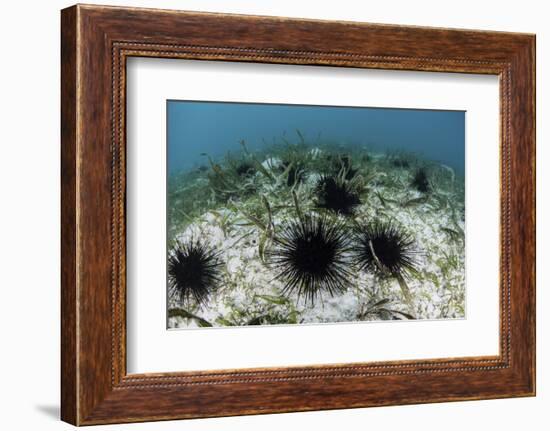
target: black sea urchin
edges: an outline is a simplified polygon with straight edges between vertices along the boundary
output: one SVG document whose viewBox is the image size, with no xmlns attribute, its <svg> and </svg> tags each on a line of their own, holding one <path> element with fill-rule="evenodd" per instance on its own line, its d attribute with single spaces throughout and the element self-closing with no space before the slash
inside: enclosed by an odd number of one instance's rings
<svg viewBox="0 0 550 431">
<path fill-rule="evenodd" d="M 316 186 L 317 202 L 318 206 L 335 212 L 344 215 L 351 215 L 355 209 L 361 202 L 357 193 L 355 192 L 347 181 L 343 181 L 332 176 L 322 176 L 319 180 Z"/>
<path fill-rule="evenodd" d="M 349 260 L 348 256 L 351 240 L 350 236 L 342 221 L 331 219 L 325 216 L 307 216 L 302 219 L 292 221 L 282 228 L 282 232 L 275 239 L 275 248 L 268 253 L 271 266 L 277 270 L 275 278 L 284 282 L 283 293 L 296 292 L 299 298 L 304 297 L 312 303 L 318 294 L 325 292 L 331 295 L 344 292 L 347 288 L 352 275 L 348 268 Z"/>
<path fill-rule="evenodd" d="M 237 174 L 241 177 L 246 177 L 254 175 L 256 171 L 256 170 L 253 164 L 249 162 L 245 161 L 237 165 L 236 170 Z"/>
<path fill-rule="evenodd" d="M 417 262 L 416 257 L 418 252 L 415 247 L 413 238 L 394 225 L 388 222 L 376 222 L 366 225 L 357 227 L 355 231 L 355 238 L 357 246 L 354 252 L 354 260 L 358 267 L 362 269 L 386 276 L 405 276 L 412 272 L 416 271 Z"/>
<path fill-rule="evenodd" d="M 428 175 L 425 168 L 417 169 L 413 178 L 411 182 L 411 186 L 420 192 L 425 193 L 430 192 L 430 184 L 428 179 Z"/>
<path fill-rule="evenodd" d="M 200 307 L 207 302 L 210 295 L 219 285 L 221 281 L 220 274 L 220 268 L 223 264 L 219 259 L 219 254 L 198 241 L 192 240 L 185 243 L 178 241 L 168 256 L 168 263 L 167 267 L 169 292 L 170 296 L 178 299 L 188 306 L 192 298 Z"/>
</svg>

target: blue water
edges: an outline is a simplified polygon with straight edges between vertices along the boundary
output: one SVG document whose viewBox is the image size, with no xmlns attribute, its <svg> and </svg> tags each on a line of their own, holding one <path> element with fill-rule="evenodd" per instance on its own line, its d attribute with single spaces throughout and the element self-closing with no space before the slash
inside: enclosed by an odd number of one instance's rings
<svg viewBox="0 0 550 431">
<path fill-rule="evenodd" d="M 293 105 L 180 101 L 167 101 L 168 170 L 169 174 L 207 163 L 202 153 L 207 153 L 214 158 L 222 157 L 229 151 L 236 154 L 242 149 L 238 141 L 245 140 L 250 150 L 259 149 L 284 135 L 290 142 L 300 142 L 295 129 L 300 130 L 307 141 L 316 141 L 320 134 L 322 140 L 366 146 L 376 152 L 395 151 L 413 152 L 424 158 L 451 166 L 459 174 L 464 174 L 465 156 L 465 111 L 457 111 L 344 107 Z"/>
</svg>

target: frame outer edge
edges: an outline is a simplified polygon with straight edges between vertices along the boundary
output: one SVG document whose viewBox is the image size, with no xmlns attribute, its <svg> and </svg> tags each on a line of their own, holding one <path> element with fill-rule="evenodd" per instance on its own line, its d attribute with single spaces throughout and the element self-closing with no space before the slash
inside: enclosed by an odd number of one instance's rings
<svg viewBox="0 0 550 431">
<path fill-rule="evenodd" d="M 60 412 L 61 420 L 74 425 L 79 424 L 78 357 L 78 334 L 77 255 L 77 227 L 78 199 L 77 172 L 78 70 L 78 5 L 61 10 L 61 172 L 61 331 L 61 407 Z"/>
<path fill-rule="evenodd" d="M 516 49 L 511 62 L 512 85 L 511 138 L 513 142 L 511 150 L 511 186 L 513 191 L 511 206 L 511 223 L 514 228 L 511 247 L 512 270 L 510 275 L 512 284 L 512 339 L 515 345 L 512 351 L 511 359 L 515 375 L 515 382 L 521 396 L 536 396 L 536 200 L 536 174 L 535 170 L 536 158 L 535 115 L 535 73 L 536 69 L 535 36 L 530 34 L 523 40 L 523 44 Z"/>
<path fill-rule="evenodd" d="M 531 112 L 530 121 L 527 127 L 530 132 L 529 137 L 529 146 L 531 151 L 529 163 L 529 179 L 531 182 L 531 190 L 528 198 L 531 211 L 531 233 L 533 240 L 530 251 L 530 274 L 532 278 L 529 288 L 529 295 L 531 311 L 529 321 L 530 329 L 529 333 L 531 346 L 530 352 L 529 388 L 528 392 L 530 396 L 536 396 L 537 387 L 536 383 L 537 377 L 537 370 L 536 351 L 537 349 L 536 328 L 536 243 L 537 239 L 536 234 L 536 138 L 536 35 L 532 35 L 528 40 L 527 56 L 528 60 L 526 63 L 530 69 L 527 81 L 530 92 L 527 103 L 529 104 Z"/>
<path fill-rule="evenodd" d="M 526 350 L 528 354 L 527 365 L 527 396 L 536 396 L 536 274 L 536 148 L 536 35 L 529 35 L 527 39 L 526 47 L 523 53 L 525 58 L 519 62 L 527 69 L 524 79 L 527 90 L 525 104 L 530 115 L 525 116 L 526 144 L 528 157 L 525 170 L 529 173 L 526 179 L 529 185 L 527 188 L 526 205 L 530 212 L 529 219 L 530 223 L 527 233 L 527 250 L 525 256 L 530 278 L 529 283 L 524 290 L 529 305 L 528 316 L 528 330 L 527 328 L 529 346 Z"/>
<path fill-rule="evenodd" d="M 536 157 L 537 149 L 536 142 L 537 138 L 536 129 L 536 45 L 536 35 L 533 35 L 530 46 L 530 54 L 532 61 L 532 73 L 533 93 L 531 97 L 533 126 L 532 127 L 533 134 L 532 139 L 533 153 L 531 163 L 532 167 L 533 189 L 531 198 L 533 207 L 532 210 L 532 221 L 534 230 L 533 234 L 534 238 L 533 251 L 534 254 L 532 274 L 533 278 L 533 288 L 532 299 L 533 303 L 532 330 L 533 349 L 532 366 L 532 396 L 536 396 L 537 390 L 537 381 L 536 344 L 536 286 L 536 269 L 537 265 L 536 256 L 536 243 L 537 239 L 536 234 L 536 176 Z"/>
</svg>

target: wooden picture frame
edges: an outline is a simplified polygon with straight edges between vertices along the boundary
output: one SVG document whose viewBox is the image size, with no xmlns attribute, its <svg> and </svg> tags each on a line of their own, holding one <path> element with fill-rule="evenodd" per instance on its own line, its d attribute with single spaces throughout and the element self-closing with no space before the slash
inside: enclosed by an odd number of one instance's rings
<svg viewBox="0 0 550 431">
<path fill-rule="evenodd" d="M 535 35 L 524 34 L 415 27 L 111 7 L 77 5 L 62 11 L 61 41 L 62 233 L 61 417 L 65 422 L 81 425 L 330 409 L 526 396 L 535 395 Z M 498 75 L 500 79 L 501 220 L 500 226 L 500 355 L 492 357 L 469 357 L 334 365 L 128 375 L 126 371 L 125 196 L 126 185 L 125 166 L 125 64 L 131 56 L 330 66 L 400 70 L 454 72 Z"/>
</svg>

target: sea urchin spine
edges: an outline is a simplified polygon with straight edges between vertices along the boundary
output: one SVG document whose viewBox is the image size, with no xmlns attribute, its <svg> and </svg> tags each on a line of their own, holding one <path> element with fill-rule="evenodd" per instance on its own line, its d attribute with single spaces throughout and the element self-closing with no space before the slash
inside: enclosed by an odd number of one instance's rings
<svg viewBox="0 0 550 431">
<path fill-rule="evenodd" d="M 284 281 L 283 293 L 296 292 L 299 298 L 304 297 L 312 303 L 319 293 L 325 292 L 333 296 L 337 293 L 343 293 L 348 287 L 352 275 L 348 269 L 349 261 L 348 254 L 351 242 L 351 238 L 342 221 L 324 216 L 306 216 L 302 218 L 289 222 L 275 239 L 275 248 L 268 253 L 271 266 L 276 269 L 275 279 Z"/>
<path fill-rule="evenodd" d="M 316 186 L 317 200 L 318 206 L 335 212 L 342 215 L 351 215 L 355 209 L 361 202 L 358 194 L 353 190 L 351 186 L 347 181 L 336 178 L 332 176 L 322 176 L 319 180 Z"/>
<path fill-rule="evenodd" d="M 219 258 L 219 253 L 211 249 L 199 241 L 191 240 L 188 242 L 177 242 L 174 248 L 169 252 L 167 269 L 168 275 L 169 297 L 177 299 L 186 305 L 190 305 L 192 299 L 199 306 L 205 305 L 211 295 L 221 283 L 220 271 L 222 264 Z"/>
<path fill-rule="evenodd" d="M 362 226 L 358 226 L 355 230 L 355 239 L 357 246 L 354 253 L 354 258 L 355 262 L 359 268 L 376 273 L 380 275 L 399 277 L 405 276 L 416 270 L 417 264 L 416 256 L 418 252 L 414 245 L 414 239 L 409 235 L 396 226 L 389 222 L 375 222 Z"/>
</svg>

